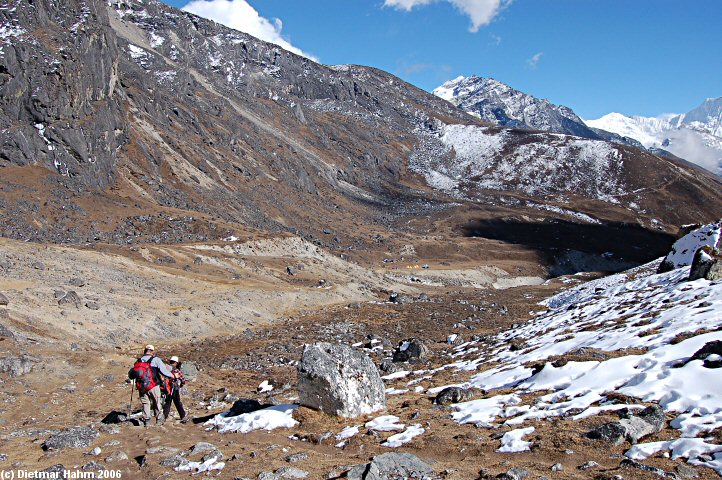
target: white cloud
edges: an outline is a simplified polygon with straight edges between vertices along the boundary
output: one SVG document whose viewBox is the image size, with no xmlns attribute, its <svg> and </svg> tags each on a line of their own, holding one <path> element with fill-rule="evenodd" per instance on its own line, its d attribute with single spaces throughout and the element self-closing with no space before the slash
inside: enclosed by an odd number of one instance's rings
<svg viewBox="0 0 722 480">
<path fill-rule="evenodd" d="M 277 45 L 291 52 L 304 56 L 313 60 L 318 60 L 311 55 L 294 46 L 282 36 L 282 21 L 276 18 L 272 20 L 263 17 L 245 0 L 193 0 L 184 6 L 183 10 L 217 22 L 234 29 L 251 35 L 260 39 Z"/>
<path fill-rule="evenodd" d="M 543 52 L 539 52 L 535 54 L 532 57 L 527 60 L 527 65 L 534 70 L 541 59 L 543 55 Z"/>
<path fill-rule="evenodd" d="M 450 3 L 471 19 L 471 26 L 469 30 L 472 32 L 477 32 L 481 26 L 488 25 L 500 12 L 504 8 L 510 4 L 513 0 L 443 0 Z M 384 0 L 384 6 L 387 6 L 407 11 L 411 11 L 414 7 L 426 5 L 438 0 Z"/>
</svg>

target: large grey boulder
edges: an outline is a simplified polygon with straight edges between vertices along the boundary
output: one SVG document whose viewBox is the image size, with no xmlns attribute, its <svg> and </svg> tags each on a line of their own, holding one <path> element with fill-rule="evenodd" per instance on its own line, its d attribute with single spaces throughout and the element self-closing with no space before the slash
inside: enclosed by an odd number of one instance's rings
<svg viewBox="0 0 722 480">
<path fill-rule="evenodd" d="M 301 405 L 320 410 L 333 415 L 350 418 L 373 413 L 386 408 L 385 387 L 376 367 L 369 357 L 345 345 L 324 343 L 305 346 L 301 361 L 298 366 L 298 391 Z"/>
<path fill-rule="evenodd" d="M 76 427 L 65 429 L 47 439 L 42 445 L 43 450 L 58 450 L 66 448 L 86 448 L 96 440 L 100 433 L 88 426 L 84 427 Z"/>
<path fill-rule="evenodd" d="M 197 379 L 199 371 L 199 368 L 197 363 L 193 361 L 184 361 L 181 365 L 181 369 L 187 381 L 193 381 Z"/>
<path fill-rule="evenodd" d="M 374 457 L 371 462 L 365 465 L 359 465 L 351 469 L 347 474 L 347 480 L 404 480 L 408 479 L 423 480 L 432 480 L 438 478 L 428 464 L 424 462 L 414 455 L 406 453 L 386 453 L 381 455 Z"/>
<path fill-rule="evenodd" d="M 603 440 L 618 445 L 622 443 L 626 440 L 633 444 L 637 443 L 641 438 L 657 433 L 663 429 L 666 423 L 666 418 L 664 412 L 660 406 L 653 405 L 636 414 L 626 413 L 619 422 L 613 422 L 605 424 L 587 433 L 587 437 L 594 439 Z"/>
</svg>

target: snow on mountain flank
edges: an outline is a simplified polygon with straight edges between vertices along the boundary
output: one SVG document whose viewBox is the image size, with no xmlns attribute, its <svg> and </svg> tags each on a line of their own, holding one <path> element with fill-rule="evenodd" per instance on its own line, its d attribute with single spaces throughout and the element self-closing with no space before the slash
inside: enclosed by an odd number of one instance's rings
<svg viewBox="0 0 722 480">
<path fill-rule="evenodd" d="M 461 76 L 445 83 L 433 91 L 435 95 L 448 101 L 466 112 L 483 120 L 502 126 L 539 130 L 572 135 L 595 139 L 601 139 L 600 135 L 592 130 L 569 108 L 552 104 L 548 101 L 526 94 L 492 78 L 485 78 L 474 76 L 468 78 Z"/>
<path fill-rule="evenodd" d="M 543 302 L 550 309 L 526 324 L 500 334 L 483 348 L 475 340 L 457 346 L 450 355 L 458 360 L 431 373 L 449 368 L 468 379 L 454 386 L 481 389 L 490 393 L 488 397 L 456 404 L 452 417 L 459 423 L 488 427 L 524 425 L 528 421 L 556 417 L 582 418 L 608 411 L 645 408 L 642 403 L 654 402 L 676 417 L 669 423 L 681 436 L 676 440 L 636 445 L 627 452 L 628 458 L 641 459 L 661 451 L 671 451 L 673 457 L 684 457 L 694 464 L 710 467 L 722 474 L 722 446 L 700 436 L 722 427 L 722 383 L 718 379 L 720 370 L 702 360 L 693 359 L 694 354 L 710 342 L 722 341 L 722 282 L 703 280 L 688 281 L 688 266 L 656 275 L 657 261 L 633 270 L 574 287 Z M 529 446 L 521 438 L 534 430 L 527 426 L 504 434 L 499 451 L 521 451 Z M 713 223 L 686 236 L 682 243 L 690 245 L 713 230 L 719 235 L 719 225 Z M 638 403 L 622 403 L 609 395 L 614 392 L 636 399 Z M 428 389 L 430 394 L 441 391 L 446 385 Z M 493 391 L 504 389 L 504 394 L 494 395 Z M 574 359 L 586 353 L 584 361 Z"/>
<path fill-rule="evenodd" d="M 625 194 L 621 179 L 623 156 L 621 151 L 611 143 L 556 134 L 542 133 L 532 135 L 523 143 L 519 143 L 512 132 L 492 127 L 483 127 L 471 125 L 441 125 L 436 130 L 424 132 L 424 140 L 411 156 L 411 169 L 425 176 L 428 185 L 452 195 L 464 196 L 466 191 L 472 188 L 504 191 L 509 190 L 518 190 L 531 195 L 548 195 L 560 191 L 580 193 L 611 203 L 618 203 L 617 197 Z"/>
</svg>

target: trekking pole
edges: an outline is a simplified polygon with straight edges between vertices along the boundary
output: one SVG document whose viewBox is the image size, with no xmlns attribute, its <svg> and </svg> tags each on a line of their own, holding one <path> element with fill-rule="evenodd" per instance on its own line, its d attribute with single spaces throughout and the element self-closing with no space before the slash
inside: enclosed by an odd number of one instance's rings
<svg viewBox="0 0 722 480">
<path fill-rule="evenodd" d="M 135 379 L 133 379 L 131 383 L 131 394 L 130 401 L 128 407 L 128 417 L 130 417 L 132 413 L 132 405 L 133 393 L 135 389 Z"/>
</svg>

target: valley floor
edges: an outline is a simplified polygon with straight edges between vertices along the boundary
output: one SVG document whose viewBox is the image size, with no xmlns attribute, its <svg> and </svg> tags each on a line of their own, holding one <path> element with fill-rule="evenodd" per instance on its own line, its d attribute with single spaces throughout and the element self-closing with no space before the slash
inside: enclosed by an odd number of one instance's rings
<svg viewBox="0 0 722 480">
<path fill-rule="evenodd" d="M 139 247 L 135 250 L 47 247 L 2 240 L 0 289 L 9 299 L 0 339 L 1 358 L 26 358 L 33 371 L 2 375 L 0 434 L 0 469 L 41 470 L 60 463 L 68 469 L 97 468 L 92 462 L 122 473 L 122 478 L 186 478 L 190 475 L 159 463 L 203 441 L 215 445 L 224 455 L 225 468 L 209 473 L 224 478 L 251 478 L 286 467 L 299 468 L 315 479 L 341 477 L 348 466 L 367 463 L 373 456 L 393 450 L 411 453 L 428 462 L 443 479 L 490 478 L 516 467 L 528 470 L 530 478 L 657 478 L 659 474 L 619 466 L 631 444 L 613 445 L 586 438 L 588 430 L 619 418 L 612 410 L 577 418 L 579 409 L 514 425 L 504 424 L 548 392 L 565 388 L 561 383 L 523 391 L 510 375 L 495 383 L 489 372 L 564 358 L 570 365 L 600 363 L 622 355 L 643 355 L 651 349 L 631 343 L 623 353 L 615 350 L 550 348 L 550 356 L 533 356 L 547 330 L 533 330 L 547 310 L 579 313 L 579 332 L 569 323 L 564 339 L 605 328 L 593 320 L 603 314 L 619 323 L 633 314 L 634 298 L 623 299 L 625 312 L 610 303 L 606 311 L 586 312 L 584 304 L 603 288 L 615 287 L 604 279 L 590 290 L 579 289 L 573 298 L 555 297 L 560 305 L 541 306 L 541 301 L 596 277 L 592 274 L 564 277 L 544 282 L 539 271 L 515 271 L 512 258 L 481 269 L 466 262 L 431 262 L 430 269 L 419 268 L 428 259 L 362 266 L 333 257 L 305 242 L 289 237 L 228 244 Z M 296 365 L 305 344 L 321 340 L 360 346 L 379 364 L 401 340 L 418 338 L 430 348 L 429 357 L 388 378 L 388 413 L 407 425 L 419 425 L 423 433 L 395 450 L 381 445 L 393 432 L 377 432 L 363 426 L 376 416 L 352 420 L 337 419 L 302 407 L 294 411 L 295 427 L 222 434 L 203 424 L 241 397 L 270 404 L 296 401 Z M 127 412 L 132 389 L 125 381 L 128 369 L 146 342 L 154 342 L 160 357 L 176 355 L 201 367 L 197 378 L 189 383 L 185 401 L 193 420 L 182 425 L 175 419 L 147 429 L 126 423 L 102 427 L 101 421 L 109 412 Z M 473 400 L 519 397 L 519 411 L 500 410 L 486 421 L 459 424 L 459 407 L 434 405 L 433 397 L 442 387 L 456 384 L 475 386 Z M 101 433 L 88 447 L 46 451 L 40 445 L 54 432 L 73 426 L 91 425 Z M 503 433 L 533 425 L 530 451 L 500 453 Z M 672 459 L 662 451 L 642 462 L 683 477 L 691 474 L 683 459 Z M 722 321 L 713 311 L 707 324 L 678 331 L 692 336 L 717 331 Z M 668 426 L 643 442 L 678 439 L 679 431 Z M 649 405 L 626 395 L 609 393 L 607 403 Z M 348 426 L 360 426 L 360 432 L 343 443 L 335 436 Z M 696 466 L 697 478 L 719 478 L 714 469 Z M 719 426 L 707 433 L 711 443 L 721 443 Z M 257 386 L 267 380 L 275 389 L 257 394 Z M 390 292 L 400 292 L 400 303 L 388 302 Z M 705 294 L 716 302 L 719 284 Z M 645 272 L 617 279 L 618 286 Z M 72 290 L 79 296 L 58 304 Z M 486 414 L 478 403 L 471 413 Z M 705 299 L 693 297 L 689 309 Z M 132 407 L 135 412 L 141 405 L 134 397 Z M 654 286 L 642 286 L 640 296 Z M 88 453 L 100 446 L 99 455 Z"/>
</svg>

